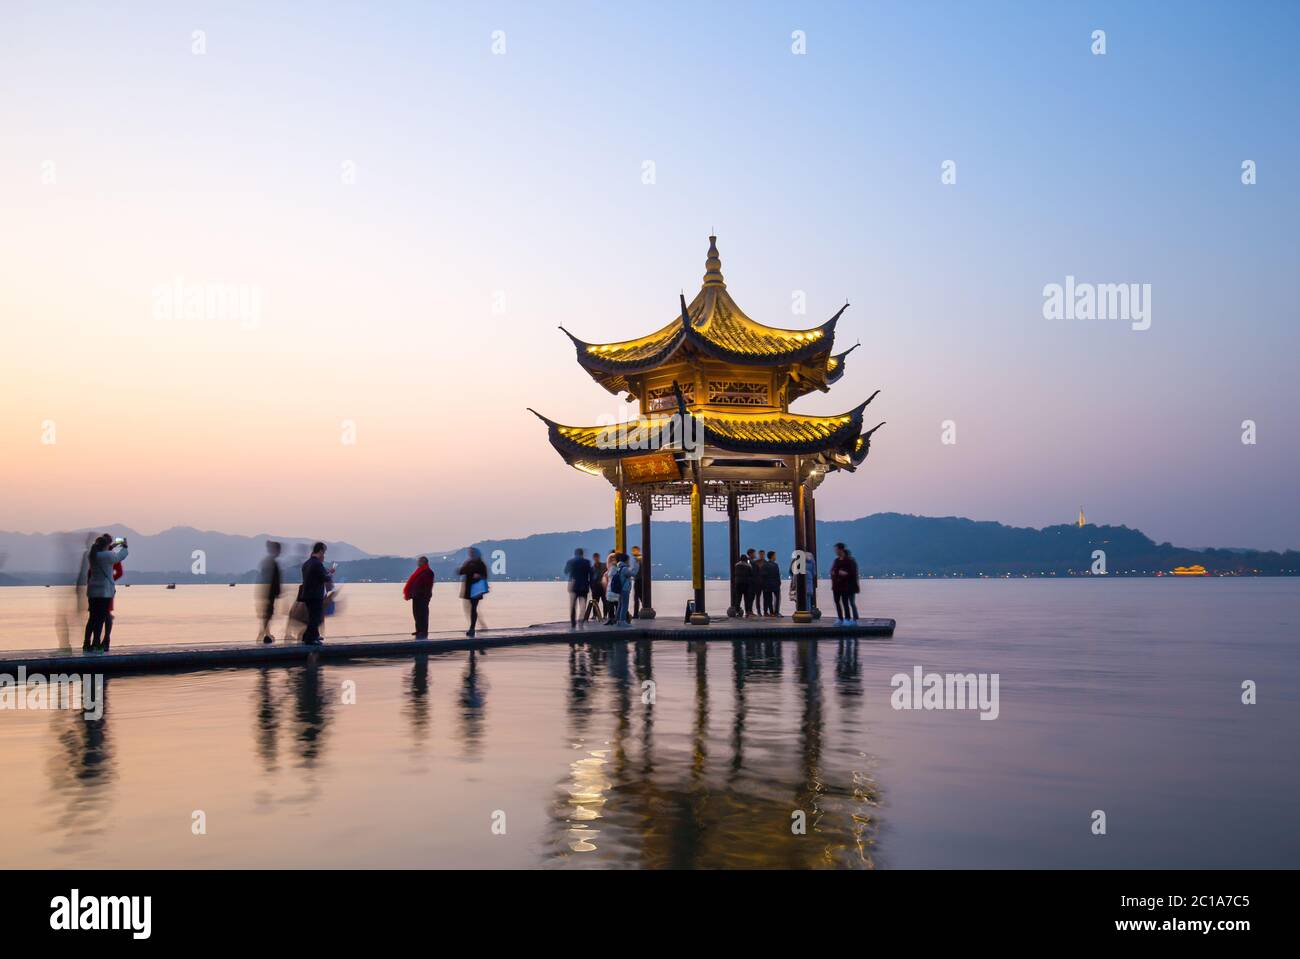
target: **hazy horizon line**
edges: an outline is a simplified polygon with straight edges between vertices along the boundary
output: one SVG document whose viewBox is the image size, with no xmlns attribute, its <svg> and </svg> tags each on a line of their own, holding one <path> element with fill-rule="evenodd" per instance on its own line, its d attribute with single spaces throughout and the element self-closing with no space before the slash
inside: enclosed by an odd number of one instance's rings
<svg viewBox="0 0 1300 959">
<path fill-rule="evenodd" d="M 372 550 L 349 539 L 287 533 L 247 533 L 207 528 L 180 523 L 164 527 L 152 532 L 137 527 L 129 523 L 116 522 L 108 524 L 47 531 L 0 530 L 0 535 L 47 536 L 82 533 L 121 527 L 143 536 L 155 537 L 174 530 L 193 530 L 199 533 L 255 539 L 306 540 L 324 542 L 328 545 L 344 545 L 366 553 L 373 558 L 409 558 L 405 551 Z M 952 519 L 976 523 L 992 523 L 1010 529 L 1041 531 L 1057 526 L 1074 526 L 1073 522 L 1052 523 L 1041 526 L 1026 525 L 1019 526 L 996 519 L 979 519 L 955 514 L 937 515 L 891 510 L 883 510 L 848 518 L 817 518 L 818 525 L 833 523 L 850 523 L 876 516 L 893 515 L 935 520 Z M 614 528 L 612 523 L 604 526 L 593 526 L 586 529 L 549 529 L 511 535 L 482 536 L 449 548 L 420 550 L 408 554 L 414 556 L 423 553 L 446 555 L 482 542 L 523 540 L 531 537 L 569 533 L 578 534 Z M 1280 549 L 1240 546 L 1179 546 L 1170 540 L 1164 540 L 1177 548 L 1193 550 L 1220 550 L 1282 553 L 1296 551 L 1297 547 L 1290 546 Z M 1142 532 L 1159 545 L 1159 541 L 1144 533 L 1141 527 L 1122 524 L 1085 522 L 1098 528 L 1121 528 Z M 790 518 L 772 515 L 753 519 L 741 518 L 743 522 L 753 523 Z M 689 523 L 689 519 L 661 518 L 657 523 Z M 640 519 L 628 516 L 628 528 L 640 525 Z M 726 524 L 725 517 L 719 519 L 705 519 L 706 524 Z"/>
</svg>

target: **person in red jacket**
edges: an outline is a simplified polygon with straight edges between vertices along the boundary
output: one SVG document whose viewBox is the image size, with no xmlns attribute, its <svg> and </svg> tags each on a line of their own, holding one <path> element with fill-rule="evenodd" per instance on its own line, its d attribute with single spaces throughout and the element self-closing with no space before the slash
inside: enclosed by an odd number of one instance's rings
<svg viewBox="0 0 1300 959">
<path fill-rule="evenodd" d="M 404 599 L 412 603 L 412 610 L 416 628 L 413 634 L 417 639 L 428 639 L 428 629 L 429 608 L 435 576 L 424 555 L 417 559 L 417 566 L 404 585 L 403 592 Z"/>
</svg>

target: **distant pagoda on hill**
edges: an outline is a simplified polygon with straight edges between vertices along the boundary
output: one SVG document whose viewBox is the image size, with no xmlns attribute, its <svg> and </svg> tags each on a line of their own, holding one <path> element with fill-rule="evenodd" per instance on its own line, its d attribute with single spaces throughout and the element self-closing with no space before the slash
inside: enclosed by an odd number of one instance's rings
<svg viewBox="0 0 1300 959">
<path fill-rule="evenodd" d="M 661 329 L 636 339 L 606 344 L 587 343 L 565 330 L 575 346 L 578 363 L 609 393 L 625 393 L 639 404 L 637 420 L 611 426 L 567 426 L 534 412 L 548 426 L 550 442 L 568 464 L 582 471 L 603 476 L 614 486 L 616 551 L 626 552 L 626 503 L 632 497 L 641 508 L 644 617 L 652 617 L 650 513 L 677 504 L 689 504 L 692 528 L 693 623 L 707 624 L 703 560 L 703 505 L 727 511 L 732 572 L 739 557 L 739 512 L 760 503 L 790 503 L 795 519 L 795 549 L 816 556 L 814 492 L 828 472 L 855 470 L 868 455 L 872 435 L 884 423 L 863 431 L 864 410 L 876 394 L 843 415 L 817 416 L 790 412 L 791 402 L 813 391 L 825 392 L 842 377 L 850 350 L 833 354 L 835 327 L 848 304 L 818 328 L 797 331 L 766 326 L 748 317 L 727 292 L 715 238 L 711 236 L 702 288 L 689 305 L 682 295 L 679 316 Z M 806 575 L 796 575 L 796 623 L 815 618 Z M 739 614 L 734 587 L 728 616 Z"/>
</svg>

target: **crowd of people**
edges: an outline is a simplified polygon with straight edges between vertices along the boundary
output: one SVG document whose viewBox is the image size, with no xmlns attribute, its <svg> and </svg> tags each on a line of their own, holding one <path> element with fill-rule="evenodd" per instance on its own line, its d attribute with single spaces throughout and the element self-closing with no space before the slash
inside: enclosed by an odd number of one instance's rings
<svg viewBox="0 0 1300 959">
<path fill-rule="evenodd" d="M 577 548 L 563 569 L 568 586 L 570 625 L 575 629 L 592 620 L 612 626 L 629 627 L 631 619 L 637 617 L 641 611 L 644 592 L 644 574 L 640 549 L 634 546 L 630 553 L 609 551 L 603 562 L 599 553 L 593 552 L 591 559 L 586 559 L 583 548 Z"/>
<path fill-rule="evenodd" d="M 611 550 L 604 557 L 594 551 L 589 559 L 579 547 L 563 568 L 569 596 L 570 627 L 576 630 L 589 622 L 627 628 L 642 611 L 646 572 L 639 547 L 629 553 Z M 111 640 L 116 581 L 121 578 L 128 551 L 126 540 L 102 534 L 91 540 L 77 581 L 87 600 L 88 615 L 84 632 L 83 651 L 107 651 Z M 334 579 L 338 564 L 325 565 L 326 543 L 316 542 L 301 567 L 301 583 L 290 609 L 284 637 L 309 645 L 322 645 L 321 625 L 334 606 L 337 590 Z M 743 618 L 781 618 L 782 570 L 775 551 L 750 549 L 740 556 L 732 571 L 732 609 Z M 836 625 L 857 625 L 858 616 L 856 598 L 861 589 L 857 563 L 844 543 L 836 543 L 829 581 L 837 613 Z M 260 642 L 274 643 L 271 625 L 283 589 L 279 542 L 267 541 L 267 552 L 260 565 L 256 601 Z M 460 596 L 466 607 L 469 638 L 485 626 L 478 607 L 489 591 L 489 570 L 478 549 L 471 546 L 456 573 L 461 578 Z M 416 639 L 429 638 L 429 611 L 436 576 L 426 556 L 420 556 L 403 587 L 403 599 L 411 603 Z M 809 605 L 815 605 L 817 578 L 814 558 L 804 556 Z M 790 599 L 795 600 L 797 559 L 792 559 L 789 569 Z"/>
<path fill-rule="evenodd" d="M 777 561 L 775 551 L 763 551 L 750 548 L 738 558 L 733 570 L 733 585 L 732 608 L 745 618 L 767 617 L 782 618 L 780 610 L 780 596 L 782 580 L 781 568 Z M 792 559 L 790 570 L 793 588 L 795 567 Z M 810 574 L 809 583 L 814 578 Z"/>
</svg>

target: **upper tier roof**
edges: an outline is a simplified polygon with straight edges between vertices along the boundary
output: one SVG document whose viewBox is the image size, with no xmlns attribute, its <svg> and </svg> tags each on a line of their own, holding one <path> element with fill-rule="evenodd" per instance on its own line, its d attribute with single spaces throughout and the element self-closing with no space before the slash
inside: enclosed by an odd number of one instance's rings
<svg viewBox="0 0 1300 959">
<path fill-rule="evenodd" d="M 815 381 L 819 376 L 828 384 L 843 374 L 843 360 L 848 351 L 833 357 L 831 353 L 837 321 L 848 304 L 822 325 L 808 330 L 791 330 L 767 326 L 749 318 L 730 296 L 723 278 L 715 237 L 711 236 L 702 289 L 688 305 L 682 295 L 679 316 L 661 329 L 636 339 L 600 344 L 587 343 L 562 328 L 575 345 L 578 362 L 601 384 L 615 394 L 629 389 L 627 377 L 655 369 L 674 359 L 683 348 L 736 365 L 767 367 L 803 365 L 813 374 L 799 382 L 811 384 L 799 393 L 823 386 Z"/>
</svg>

